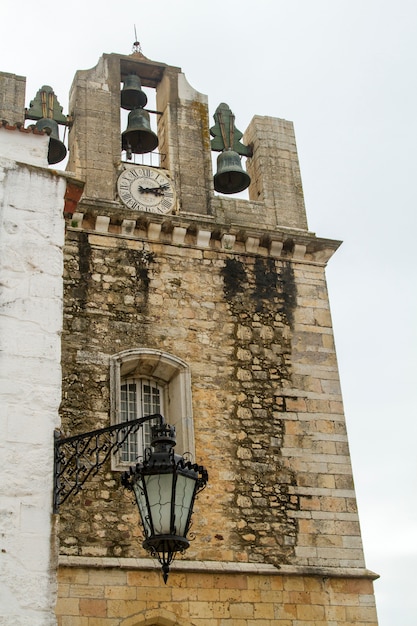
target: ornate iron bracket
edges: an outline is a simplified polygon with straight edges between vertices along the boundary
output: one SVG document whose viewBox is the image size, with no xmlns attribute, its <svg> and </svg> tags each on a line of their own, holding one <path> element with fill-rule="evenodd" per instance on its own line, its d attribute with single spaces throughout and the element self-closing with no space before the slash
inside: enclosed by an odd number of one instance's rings
<svg viewBox="0 0 417 626">
<path fill-rule="evenodd" d="M 130 435 L 136 433 L 141 428 L 143 424 L 152 420 L 158 420 L 161 425 L 166 422 L 161 414 L 154 414 L 148 416 L 70 437 L 63 437 L 59 431 L 55 431 L 54 446 L 54 477 L 53 512 L 58 514 L 59 506 L 71 496 L 77 494 L 89 478 L 96 475 L 112 454 L 116 454 Z"/>
</svg>

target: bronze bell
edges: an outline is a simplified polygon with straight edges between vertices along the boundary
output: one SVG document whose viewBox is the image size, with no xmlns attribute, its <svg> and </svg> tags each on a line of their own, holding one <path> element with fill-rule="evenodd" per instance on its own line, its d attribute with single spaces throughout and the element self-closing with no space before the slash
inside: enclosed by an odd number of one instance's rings
<svg viewBox="0 0 417 626">
<path fill-rule="evenodd" d="M 150 117 L 148 112 L 141 108 L 135 108 L 128 114 L 128 124 L 127 128 L 122 134 L 122 149 L 136 154 L 141 154 L 151 152 L 158 146 L 158 136 L 150 129 Z"/>
<path fill-rule="evenodd" d="M 249 185 L 251 181 L 250 177 L 242 167 L 240 157 L 238 153 L 230 149 L 227 149 L 220 153 L 217 159 L 217 172 L 214 176 L 214 187 L 217 192 L 225 194 L 231 194 L 240 192 L 246 189 Z"/>
<path fill-rule="evenodd" d="M 48 118 L 42 118 L 37 121 L 35 126 L 37 130 L 41 131 L 44 130 L 49 136 L 49 146 L 47 159 L 49 164 L 54 164 L 63 160 L 67 154 L 67 150 L 63 142 L 59 139 L 58 124 L 55 120 Z"/>
<path fill-rule="evenodd" d="M 130 111 L 134 109 L 146 106 L 147 102 L 147 95 L 141 88 L 141 82 L 139 77 L 135 73 L 127 75 L 124 81 L 123 89 L 121 91 L 121 106 L 122 108 Z"/>
</svg>

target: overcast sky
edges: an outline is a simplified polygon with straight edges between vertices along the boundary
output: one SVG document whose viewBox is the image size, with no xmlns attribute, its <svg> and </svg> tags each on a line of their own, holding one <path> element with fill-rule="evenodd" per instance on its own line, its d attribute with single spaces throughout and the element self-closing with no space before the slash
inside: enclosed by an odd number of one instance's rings
<svg viewBox="0 0 417 626">
<path fill-rule="evenodd" d="M 27 106 L 43 83 L 52 85 L 67 114 L 68 93 L 75 71 L 94 66 L 103 52 L 131 54 L 135 27 L 144 54 L 150 59 L 181 67 L 192 87 L 208 95 L 211 115 L 220 102 L 227 102 L 235 114 L 237 127 L 243 131 L 255 113 L 294 121 L 310 230 L 321 236 L 345 241 L 330 262 L 327 274 L 367 566 L 382 576 L 375 584 L 380 626 L 415 626 L 417 622 L 414 594 L 417 553 L 416 391 L 417 317 L 415 238 L 417 234 L 415 184 L 417 129 L 417 4 L 415 0 L 130 0 L 112 3 L 95 0 L 73 0 L 68 3 L 2 0 L 0 18 L 0 70 L 27 76 Z"/>
</svg>

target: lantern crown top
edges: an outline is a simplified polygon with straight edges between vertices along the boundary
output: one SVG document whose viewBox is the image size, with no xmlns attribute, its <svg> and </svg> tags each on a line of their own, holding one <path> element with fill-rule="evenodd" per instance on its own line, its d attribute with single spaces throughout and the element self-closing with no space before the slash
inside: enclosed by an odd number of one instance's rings
<svg viewBox="0 0 417 626">
<path fill-rule="evenodd" d="M 176 446 L 176 431 L 175 426 L 170 425 L 165 423 L 161 423 L 156 425 L 153 425 L 151 431 L 152 435 L 151 446 L 156 448 L 157 450 L 160 446 L 167 447 L 170 449 Z"/>
</svg>

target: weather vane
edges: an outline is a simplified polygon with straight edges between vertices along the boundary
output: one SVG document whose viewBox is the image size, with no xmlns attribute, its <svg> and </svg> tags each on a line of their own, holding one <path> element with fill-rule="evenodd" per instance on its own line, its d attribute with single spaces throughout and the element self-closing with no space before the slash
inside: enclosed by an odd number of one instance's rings
<svg viewBox="0 0 417 626">
<path fill-rule="evenodd" d="M 136 27 L 134 24 L 134 31 L 135 39 L 132 52 L 142 54 L 142 51 L 140 43 L 137 37 Z"/>
</svg>

